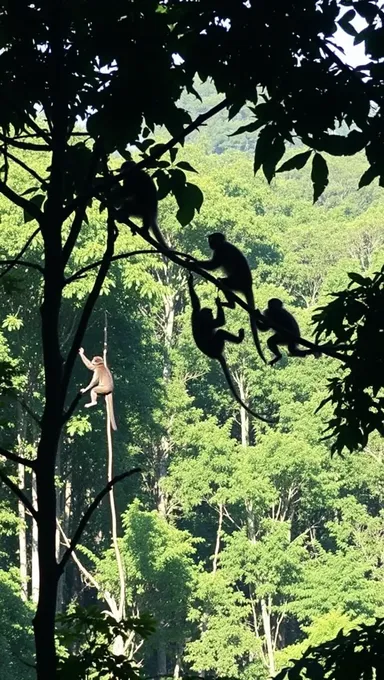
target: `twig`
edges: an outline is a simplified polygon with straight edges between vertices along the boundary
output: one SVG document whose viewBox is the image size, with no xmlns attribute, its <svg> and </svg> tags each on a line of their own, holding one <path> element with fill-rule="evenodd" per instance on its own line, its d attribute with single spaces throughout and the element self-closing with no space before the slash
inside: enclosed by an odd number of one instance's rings
<svg viewBox="0 0 384 680">
<path fill-rule="evenodd" d="M 81 519 L 68 548 L 67 549 L 58 565 L 59 576 L 62 574 L 66 564 L 79 541 L 83 532 L 93 513 L 97 508 L 105 496 L 108 494 L 115 484 L 122 480 L 141 472 L 141 468 L 135 468 L 131 470 L 115 476 L 103 489 L 95 498 L 93 502 L 91 503 Z"/>
<path fill-rule="evenodd" d="M 3 481 L 25 506 L 29 511 L 35 520 L 36 522 L 38 519 L 38 514 L 30 501 L 27 497 L 14 482 L 12 482 L 10 478 L 0 469 L 0 477 Z"/>
<path fill-rule="evenodd" d="M 37 269 L 42 275 L 44 272 L 43 268 L 38 264 L 25 261 L 20 261 L 20 259 L 27 249 L 40 230 L 39 226 L 32 234 L 28 239 L 23 247 L 17 256 L 12 260 L 0 261 L 0 264 L 9 264 L 6 270 L 0 274 L 0 279 L 4 276 L 16 265 L 28 267 Z"/>
</svg>

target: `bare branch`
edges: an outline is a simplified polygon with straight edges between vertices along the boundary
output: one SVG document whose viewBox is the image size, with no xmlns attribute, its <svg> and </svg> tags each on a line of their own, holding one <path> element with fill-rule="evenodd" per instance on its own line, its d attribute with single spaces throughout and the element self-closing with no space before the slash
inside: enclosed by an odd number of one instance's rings
<svg viewBox="0 0 384 680">
<path fill-rule="evenodd" d="M 38 514 L 31 502 L 27 497 L 13 481 L 0 469 L 0 478 L 10 489 L 19 499 L 23 504 L 29 511 L 35 520 L 36 522 L 38 519 Z"/>
<path fill-rule="evenodd" d="M 115 484 L 122 480 L 141 472 L 141 468 L 135 468 L 114 477 L 95 498 L 93 502 L 91 503 L 81 519 L 73 537 L 58 566 L 59 576 L 63 573 L 64 568 L 76 546 L 80 540 L 81 536 L 93 513 L 97 508 L 105 496 L 108 494 Z"/>
<path fill-rule="evenodd" d="M 0 274 L 0 279 L 4 276 L 16 265 L 28 267 L 36 269 L 42 274 L 45 273 L 43 269 L 40 264 L 24 261 L 20 261 L 20 259 L 27 249 L 40 230 L 39 226 L 28 239 L 23 247 L 17 256 L 12 260 L 0 261 L 0 264 L 9 264 L 6 270 Z"/>
<path fill-rule="evenodd" d="M 27 459 L 7 450 L 2 447 L 0 447 L 0 455 L 5 457 L 6 458 L 11 461 L 25 466 L 34 469 L 35 467 L 35 462 L 36 461 Z"/>
<path fill-rule="evenodd" d="M 21 142 L 14 138 L 8 138 L 7 136 L 0 134 L 0 141 L 7 144 L 12 146 L 23 150 L 38 151 L 50 151 L 50 146 L 43 144 L 37 144 L 30 142 Z"/>
<path fill-rule="evenodd" d="M 26 268 L 34 269 L 38 271 L 43 275 L 44 271 L 42 267 L 37 263 L 32 262 L 24 260 L 19 260 L 19 253 L 15 259 L 15 260 L 10 259 L 8 260 L 0 260 L 0 265 L 4 264 L 5 265 L 10 265 L 5 272 L 0 274 L 0 279 L 4 276 L 15 266 L 20 266 Z"/>
<path fill-rule="evenodd" d="M 109 211 L 107 225 L 107 243 L 103 258 L 92 289 L 85 303 L 77 329 L 69 352 L 64 367 L 62 385 L 63 394 L 66 395 L 70 378 L 77 355 L 80 346 L 91 315 L 95 304 L 98 298 L 110 265 L 111 259 L 113 256 L 114 245 L 117 233 L 115 223 L 111 212 Z"/>
<path fill-rule="evenodd" d="M 8 158 L 12 160 L 33 177 L 42 185 L 47 185 L 47 180 L 45 180 L 41 177 L 39 176 L 37 172 L 36 172 L 25 163 L 16 156 L 15 156 L 7 150 L 6 149 L 6 154 Z M 4 153 L 5 152 L 5 148 L 0 150 Z"/>
<path fill-rule="evenodd" d="M 115 255 L 111 258 L 111 262 L 123 259 L 127 259 L 135 255 L 148 254 L 162 255 L 163 253 L 158 250 L 141 249 L 143 250 L 132 251 L 125 253 Z M 102 263 L 102 259 L 98 261 L 90 264 L 81 269 L 77 272 L 66 279 L 65 285 L 67 285 L 78 279 L 83 278 L 85 274 L 89 271 L 98 267 Z M 191 259 L 195 259 L 190 256 L 184 253 L 177 251 L 171 250 L 174 254 L 185 257 Z"/>
<path fill-rule="evenodd" d="M 0 192 L 13 203 L 21 208 L 27 212 L 40 223 L 42 217 L 42 213 L 40 209 L 35 204 L 20 196 L 3 182 L 0 180 Z"/>
</svg>

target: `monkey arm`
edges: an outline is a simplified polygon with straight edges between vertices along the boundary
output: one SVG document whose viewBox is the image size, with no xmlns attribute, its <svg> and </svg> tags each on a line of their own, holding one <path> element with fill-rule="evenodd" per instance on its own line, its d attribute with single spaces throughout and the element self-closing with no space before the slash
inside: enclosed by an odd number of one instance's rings
<svg viewBox="0 0 384 680">
<path fill-rule="evenodd" d="M 81 392 L 84 393 L 88 391 L 98 384 L 99 381 L 96 372 L 95 373 L 92 378 L 91 381 L 87 387 L 81 389 Z"/>
<path fill-rule="evenodd" d="M 217 316 L 215 320 L 214 318 L 213 324 L 213 328 L 218 328 L 224 326 L 226 321 L 225 319 L 225 315 L 222 302 L 221 301 L 219 297 L 217 297 L 216 300 L 217 312 Z"/>
<path fill-rule="evenodd" d="M 207 271 L 212 271 L 220 268 L 222 263 L 221 262 L 217 256 L 215 252 L 213 256 L 210 260 L 204 260 L 200 261 L 196 260 L 194 264 Z"/>
<path fill-rule="evenodd" d="M 79 355 L 81 359 L 85 365 L 88 369 L 94 371 L 94 367 L 91 362 L 85 355 L 84 353 L 80 352 L 79 351 Z"/>
</svg>

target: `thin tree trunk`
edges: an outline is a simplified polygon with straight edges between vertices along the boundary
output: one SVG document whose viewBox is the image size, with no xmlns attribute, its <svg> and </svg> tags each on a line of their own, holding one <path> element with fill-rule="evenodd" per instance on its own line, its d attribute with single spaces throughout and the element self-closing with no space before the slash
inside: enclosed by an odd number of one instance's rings
<svg viewBox="0 0 384 680">
<path fill-rule="evenodd" d="M 32 518 L 32 526 L 31 557 L 31 596 L 32 602 L 37 603 L 39 596 L 39 569 L 38 546 L 38 526 L 36 521 Z M 35 510 L 38 512 L 36 482 L 36 478 L 34 474 L 32 474 L 31 491 L 32 489 L 32 503 Z"/>
<path fill-rule="evenodd" d="M 265 637 L 267 649 L 268 659 L 268 669 L 271 676 L 275 675 L 275 665 L 273 645 L 271 630 L 270 613 L 267 606 L 266 600 L 263 597 L 261 600 L 261 610 Z"/>
<path fill-rule="evenodd" d="M 28 582 L 27 559 L 27 534 L 25 506 L 19 499 L 18 504 L 18 516 L 20 521 L 19 528 L 19 565 L 21 588 L 21 597 L 23 601 L 28 601 Z M 18 464 L 18 486 L 23 492 L 25 488 L 25 466 Z"/>
<path fill-rule="evenodd" d="M 213 565 L 212 570 L 215 574 L 217 570 L 218 556 L 219 558 L 220 549 L 221 537 L 223 518 L 223 505 L 221 502 L 219 505 L 219 513 L 218 526 L 216 538 L 215 553 L 214 551 Z"/>
</svg>

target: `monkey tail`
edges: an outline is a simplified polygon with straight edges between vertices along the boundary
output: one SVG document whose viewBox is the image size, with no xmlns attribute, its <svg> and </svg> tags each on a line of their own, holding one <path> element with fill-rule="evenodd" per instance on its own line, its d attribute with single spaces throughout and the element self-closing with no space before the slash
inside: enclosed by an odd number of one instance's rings
<svg viewBox="0 0 384 680">
<path fill-rule="evenodd" d="M 252 333 L 255 345 L 258 353 L 260 357 L 265 364 L 267 364 L 267 362 L 261 347 L 256 322 L 253 316 L 250 316 L 250 321 Z"/>
<path fill-rule="evenodd" d="M 159 244 L 164 248 L 168 250 L 169 250 L 169 246 L 165 241 L 157 222 L 157 217 L 155 216 L 151 224 L 151 228 L 154 235 Z"/>
<path fill-rule="evenodd" d="M 267 365 L 267 361 L 262 350 L 259 338 L 258 330 L 256 322 L 254 317 L 250 314 L 250 323 L 253 337 L 256 348 L 259 355 L 263 362 Z M 251 310 L 255 310 L 255 302 L 252 287 L 251 287 L 246 298 L 248 306 Z"/>
<path fill-rule="evenodd" d="M 233 395 L 236 400 L 249 414 L 258 419 L 264 422 L 269 424 L 278 422 L 275 420 L 268 419 L 254 412 L 248 407 L 244 403 L 236 391 L 226 362 L 223 356 L 218 357 L 218 358 L 225 376 L 228 384 Z"/>
<path fill-rule="evenodd" d="M 107 414 L 112 428 L 115 432 L 117 429 L 117 427 L 114 414 L 113 401 L 112 393 L 110 393 L 105 396 L 107 408 Z"/>
</svg>

